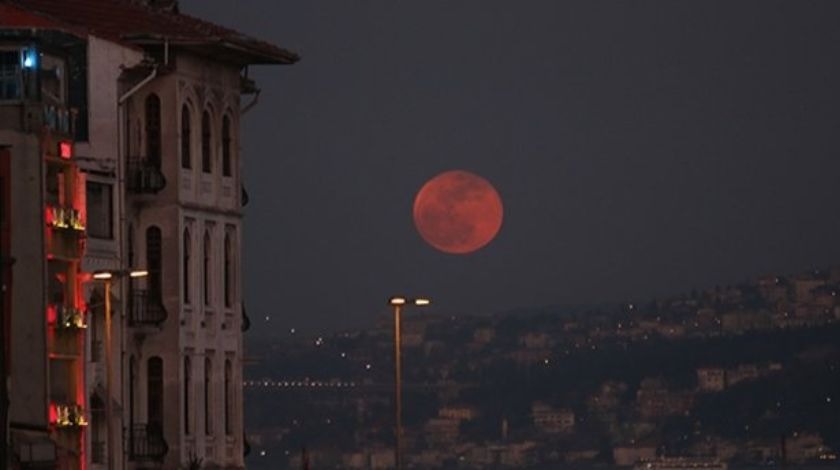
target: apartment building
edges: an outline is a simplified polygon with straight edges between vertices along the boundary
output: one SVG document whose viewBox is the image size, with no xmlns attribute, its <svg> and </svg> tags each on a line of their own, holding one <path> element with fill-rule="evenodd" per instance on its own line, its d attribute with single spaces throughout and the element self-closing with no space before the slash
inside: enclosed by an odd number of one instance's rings
<svg viewBox="0 0 840 470">
<path fill-rule="evenodd" d="M 61 461 L 60 468 L 176 468 L 196 462 L 219 468 L 243 468 L 244 437 L 241 386 L 243 311 L 241 259 L 243 189 L 239 129 L 242 112 L 253 104 L 258 89 L 247 73 L 250 64 L 294 64 L 296 54 L 228 29 L 181 14 L 175 1 L 94 0 L 66 2 L 55 0 L 18 0 L 1 2 L 0 29 L 4 47 L 17 55 L 3 54 L 0 93 L 25 86 L 27 51 L 34 50 L 36 59 L 53 71 L 38 73 L 37 84 L 54 87 L 41 94 L 36 115 L 52 124 L 24 121 L 14 135 L 0 131 L 0 144 L 10 156 L 12 214 L 11 253 L 15 259 L 41 259 L 41 264 L 14 265 L 11 312 L 41 310 L 45 315 L 22 326 L 12 320 L 10 357 L 25 357 L 18 351 L 36 349 L 41 354 L 26 357 L 44 381 L 16 380 L 15 370 L 24 370 L 12 363 L 12 410 L 32 410 L 32 428 L 44 431 L 41 442 Z M 55 342 L 65 318 L 77 331 L 72 341 Z M 43 196 L 15 206 L 16 192 L 40 190 Z M 111 272 L 110 296 L 92 273 Z M 19 468 L 27 468 L 22 456 L 31 450 L 16 448 L 11 459 Z M 77 249 L 60 257 L 51 254 L 57 241 Z M 65 47 L 65 58 L 51 55 L 50 40 Z M 3 113 L 3 130 L 13 116 L 29 114 Z M 19 406 L 22 400 L 38 401 L 41 407 Z M 127 276 L 133 270 L 148 271 L 144 278 Z"/>
</svg>

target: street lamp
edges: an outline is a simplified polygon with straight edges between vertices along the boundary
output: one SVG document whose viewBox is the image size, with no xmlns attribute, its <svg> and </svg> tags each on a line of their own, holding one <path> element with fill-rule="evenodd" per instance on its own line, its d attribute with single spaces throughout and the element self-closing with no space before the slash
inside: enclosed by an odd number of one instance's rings
<svg viewBox="0 0 840 470">
<path fill-rule="evenodd" d="M 104 285 L 105 327 L 105 360 L 106 378 L 105 391 L 106 395 L 105 400 L 105 406 L 107 433 L 107 450 L 108 468 L 114 468 L 113 464 L 114 450 L 112 404 L 112 341 L 111 337 L 112 329 L 111 287 L 113 280 L 127 276 L 131 278 L 138 278 L 148 276 L 148 271 L 144 270 L 127 270 L 105 270 L 93 272 L 93 280 L 103 281 Z"/>
<path fill-rule="evenodd" d="M 403 296 L 393 296 L 388 300 L 388 304 L 394 308 L 394 333 L 395 355 L 395 466 L 397 470 L 402 469 L 401 454 L 402 420 L 402 394 L 401 371 L 401 310 L 404 306 L 412 304 L 416 306 L 427 306 L 432 302 L 427 298 L 407 298 Z"/>
</svg>

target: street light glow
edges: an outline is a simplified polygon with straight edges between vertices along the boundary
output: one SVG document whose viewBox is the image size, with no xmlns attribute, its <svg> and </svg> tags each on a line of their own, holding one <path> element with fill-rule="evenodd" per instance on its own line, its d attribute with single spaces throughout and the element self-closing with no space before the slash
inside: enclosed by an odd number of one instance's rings
<svg viewBox="0 0 840 470">
<path fill-rule="evenodd" d="M 396 296 L 389 298 L 389 304 L 394 306 L 403 305 L 407 303 L 407 299 L 404 297 Z"/>
<path fill-rule="evenodd" d="M 425 298 L 418 298 L 414 300 L 414 304 L 417 306 L 426 306 L 430 304 L 431 302 L 429 299 Z"/>
<path fill-rule="evenodd" d="M 126 275 L 132 278 L 138 278 L 145 277 L 149 274 L 147 270 L 113 270 L 109 271 L 103 270 L 101 271 L 94 271 L 92 278 L 98 280 L 109 280 Z"/>
</svg>

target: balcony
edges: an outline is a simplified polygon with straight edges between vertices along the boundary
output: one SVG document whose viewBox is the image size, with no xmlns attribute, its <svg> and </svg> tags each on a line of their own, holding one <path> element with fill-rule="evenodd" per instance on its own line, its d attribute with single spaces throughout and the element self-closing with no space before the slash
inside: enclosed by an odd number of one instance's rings
<svg viewBox="0 0 840 470">
<path fill-rule="evenodd" d="M 129 429 L 128 444 L 129 459 L 133 461 L 141 461 L 145 460 L 158 461 L 162 461 L 168 451 L 168 446 L 163 436 L 162 430 L 160 425 L 150 424 L 135 424 Z"/>
<path fill-rule="evenodd" d="M 129 303 L 129 322 L 131 326 L 158 326 L 166 320 L 167 314 L 158 295 L 151 294 L 147 289 L 131 289 Z"/>
<path fill-rule="evenodd" d="M 137 194 L 155 194 L 162 190 L 166 185 L 166 179 L 158 166 L 146 158 L 138 157 L 130 157 L 128 160 L 126 177 L 128 191 Z"/>
<path fill-rule="evenodd" d="M 51 423 L 57 428 L 77 429 L 88 425 L 84 409 L 79 404 L 59 404 L 53 403 L 50 407 L 50 413 Z"/>
</svg>

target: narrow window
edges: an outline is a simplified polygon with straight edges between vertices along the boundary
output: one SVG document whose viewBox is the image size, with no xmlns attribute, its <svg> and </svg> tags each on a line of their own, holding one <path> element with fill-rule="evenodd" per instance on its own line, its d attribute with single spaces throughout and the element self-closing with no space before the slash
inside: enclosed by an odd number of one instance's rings
<svg viewBox="0 0 840 470">
<path fill-rule="evenodd" d="M 231 362 L 229 359 L 225 361 L 224 380 L 224 422 L 226 435 L 232 435 L 233 433 L 231 418 L 232 394 L 232 367 Z"/>
<path fill-rule="evenodd" d="M 189 229 L 185 229 L 183 236 L 183 258 L 182 262 L 183 282 L 183 296 L 185 305 L 191 303 L 191 274 L 192 276 L 191 267 L 191 241 Z"/>
<path fill-rule="evenodd" d="M 222 166 L 223 176 L 228 177 L 232 175 L 231 166 L 231 147 L 230 124 L 230 119 L 226 114 L 223 119 L 222 132 Z"/>
<path fill-rule="evenodd" d="M 134 230 L 133 225 L 129 224 L 128 226 L 127 233 L 128 241 L 127 239 L 128 259 L 128 267 L 133 268 L 137 265 L 135 265 L 134 236 Z"/>
<path fill-rule="evenodd" d="M 22 85 L 21 76 L 21 52 L 17 50 L 10 51 L 9 50 L 0 51 L 0 100 L 16 100 L 21 98 Z"/>
<path fill-rule="evenodd" d="M 161 166 L 161 104 L 160 99 L 156 94 L 152 93 L 146 98 L 145 109 L 146 156 L 150 164 L 159 170 Z"/>
<path fill-rule="evenodd" d="M 211 276 L 211 240 L 209 231 L 204 233 L 203 246 L 203 299 L 205 305 L 209 306 L 211 302 L 210 282 Z"/>
<path fill-rule="evenodd" d="M 91 237 L 101 239 L 113 239 L 113 185 L 88 181 L 86 187 L 87 227 L 87 232 Z"/>
<path fill-rule="evenodd" d="M 147 367 L 147 409 L 148 425 L 154 429 L 160 431 L 163 429 L 163 419 L 164 413 L 163 406 L 163 360 L 159 357 L 153 357 L 148 360 Z"/>
<path fill-rule="evenodd" d="M 204 407 L 205 429 L 205 435 L 212 435 L 212 395 L 211 391 L 212 383 L 212 363 L 210 358 L 205 358 L 204 383 Z"/>
<path fill-rule="evenodd" d="M 129 360 L 129 395 L 128 399 L 129 411 L 129 429 L 133 430 L 135 421 L 135 391 L 137 384 L 137 363 L 136 358 L 132 355 Z"/>
<path fill-rule="evenodd" d="M 208 112 L 204 111 L 202 115 L 201 130 L 201 142 L 202 164 L 202 171 L 205 173 L 211 173 L 211 138 L 210 117 Z"/>
<path fill-rule="evenodd" d="M 191 169 L 191 122 L 192 118 L 189 106 L 185 105 L 182 106 L 181 119 L 181 167 L 184 169 Z"/>
<path fill-rule="evenodd" d="M 233 286 L 232 273 L 232 251 L 230 235 L 226 233 L 224 243 L 224 264 L 223 268 L 224 286 L 224 305 L 229 308 L 232 306 L 232 290 Z"/>
<path fill-rule="evenodd" d="M 148 288 L 148 295 L 150 299 L 158 302 L 162 302 L 162 250 L 161 229 L 155 226 L 150 226 L 146 231 L 146 264 L 148 272 L 147 282 Z"/>
<path fill-rule="evenodd" d="M 184 356 L 184 363 L 183 404 L 183 414 L 185 435 L 189 435 L 191 431 L 190 409 L 191 405 L 191 389 L 192 385 L 191 380 L 192 376 L 190 356 Z"/>
</svg>

